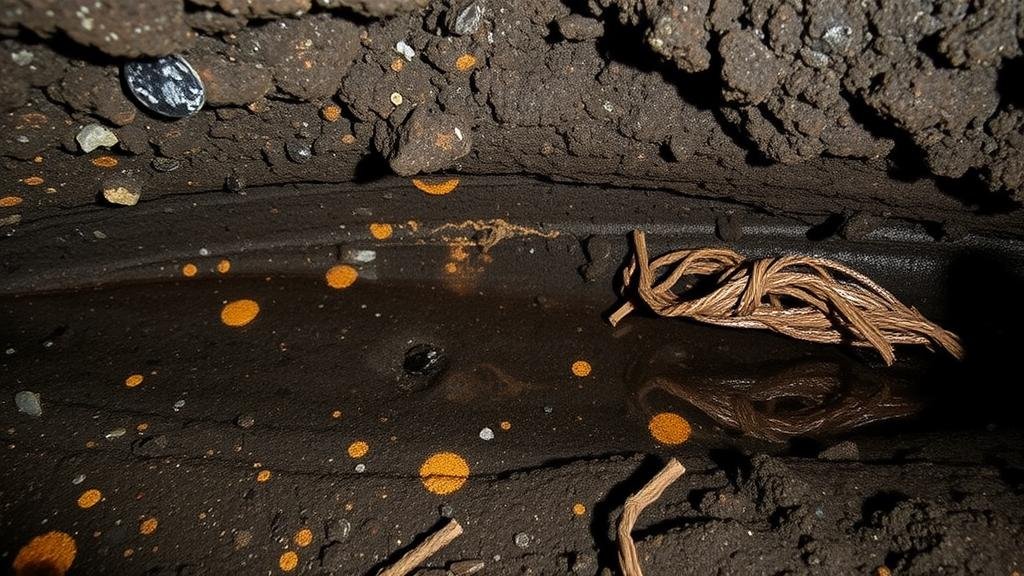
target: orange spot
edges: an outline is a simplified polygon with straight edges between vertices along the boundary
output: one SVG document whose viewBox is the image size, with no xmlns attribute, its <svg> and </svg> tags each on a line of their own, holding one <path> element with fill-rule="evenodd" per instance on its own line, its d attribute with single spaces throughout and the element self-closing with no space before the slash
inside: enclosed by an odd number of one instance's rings
<svg viewBox="0 0 1024 576">
<path fill-rule="evenodd" d="M 233 327 L 241 327 L 246 325 L 253 321 L 259 313 L 260 309 L 258 303 L 252 300 L 246 299 L 241 299 L 229 303 L 224 306 L 221 312 L 221 320 L 225 325 Z"/>
<path fill-rule="evenodd" d="M 296 545 L 303 548 L 308 546 L 312 543 L 313 539 L 313 532 L 307 528 L 303 528 L 296 533 L 293 539 Z"/>
<path fill-rule="evenodd" d="M 23 198 L 16 196 L 8 196 L 0 198 L 0 208 L 4 208 L 13 207 L 19 205 L 23 202 Z"/>
<path fill-rule="evenodd" d="M 342 144 L 350 145 L 354 143 L 355 143 L 356 139 L 354 135 L 350 134 L 346 134 L 341 137 Z"/>
<path fill-rule="evenodd" d="M 512 426 L 511 422 L 507 421 L 502 421 L 499 426 L 503 431 L 507 431 L 511 429 Z"/>
<path fill-rule="evenodd" d="M 144 380 L 144 376 L 140 374 L 133 374 L 125 379 L 125 387 L 133 388 L 141 384 Z"/>
<path fill-rule="evenodd" d="M 350 265 L 337 265 L 330 268 L 325 275 L 327 283 L 331 288 L 338 289 L 343 289 L 352 285 L 356 280 L 358 276 L 358 271 Z"/>
<path fill-rule="evenodd" d="M 396 58 L 390 63 L 390 68 L 395 72 L 400 72 L 404 67 L 404 61 L 400 58 Z"/>
<path fill-rule="evenodd" d="M 587 512 L 586 506 L 582 503 L 578 502 L 573 504 L 572 511 L 575 516 L 582 516 Z"/>
<path fill-rule="evenodd" d="M 149 424 L 145 422 L 138 424 L 136 428 L 138 432 L 144 432 L 149 429 Z"/>
<path fill-rule="evenodd" d="M 687 440 L 691 433 L 691 425 L 682 417 L 677 414 L 669 412 L 665 412 L 655 415 L 649 422 L 648 427 L 651 434 L 659 443 L 667 445 L 677 445 L 681 444 Z"/>
<path fill-rule="evenodd" d="M 150 535 L 154 533 L 157 529 L 158 525 L 158 519 L 154 517 L 148 517 L 141 522 L 139 528 L 139 533 L 143 535 Z"/>
<path fill-rule="evenodd" d="M 102 498 L 102 493 L 96 489 L 89 489 L 81 494 L 77 501 L 79 508 L 88 509 L 99 503 Z"/>
<path fill-rule="evenodd" d="M 446 273 L 450 274 L 454 274 L 458 272 L 458 267 L 454 262 L 450 262 L 445 265 L 444 269 Z"/>
<path fill-rule="evenodd" d="M 329 122 L 335 122 L 339 119 L 341 115 L 341 111 L 340 107 L 334 104 L 326 104 L 321 110 L 321 115 L 323 119 Z"/>
<path fill-rule="evenodd" d="M 423 484 L 427 490 L 435 494 L 444 495 L 452 493 L 460 489 L 466 481 L 469 475 L 469 467 L 466 461 L 457 454 L 449 452 L 440 452 L 432 455 L 425 460 L 421 466 L 419 473 Z"/>
<path fill-rule="evenodd" d="M 877 568 L 875 572 L 877 576 L 891 576 L 891 571 L 888 567 L 883 565 Z"/>
<path fill-rule="evenodd" d="M 351 458 L 356 459 L 361 458 L 367 454 L 369 450 L 369 445 L 364 441 L 355 441 L 350 444 L 348 448 L 348 454 Z"/>
<path fill-rule="evenodd" d="M 31 540 L 20 549 L 12 564 L 13 573 L 17 576 L 27 576 L 41 574 L 52 576 L 62 576 L 69 570 L 75 559 L 77 552 L 77 548 L 74 538 L 65 532 L 53 531 L 36 537 Z"/>
<path fill-rule="evenodd" d="M 456 68 L 460 71 L 466 71 L 474 67 L 476 63 L 476 57 L 471 54 L 464 54 L 456 59 Z"/>
<path fill-rule="evenodd" d="M 456 189 L 459 184 L 459 178 L 453 178 L 442 182 L 432 183 L 417 179 L 412 179 L 412 184 L 420 190 L 429 195 L 444 195 L 449 193 Z"/>
<path fill-rule="evenodd" d="M 292 551 L 286 551 L 279 557 L 279 566 L 282 571 L 287 572 L 293 571 L 298 566 L 298 556 L 296 552 Z"/>
<path fill-rule="evenodd" d="M 586 377 L 590 375 L 592 370 L 592 366 L 588 361 L 584 360 L 577 360 L 571 365 L 571 370 L 574 375 L 578 377 Z"/>
<path fill-rule="evenodd" d="M 118 160 L 114 157 L 107 155 L 101 156 L 90 161 L 95 166 L 103 168 L 112 168 L 118 166 Z"/>
<path fill-rule="evenodd" d="M 226 274 L 230 271 L 231 265 L 230 261 L 226 259 L 221 259 L 218 263 L 216 267 L 217 272 L 222 274 Z"/>
<path fill-rule="evenodd" d="M 369 231 L 374 238 L 378 240 L 384 240 L 392 236 L 393 232 L 393 229 L 391 225 L 386 223 L 374 223 L 369 225 Z"/>
<path fill-rule="evenodd" d="M 37 186 L 43 183 L 44 179 L 38 176 L 30 176 L 22 180 L 23 183 L 29 186 Z"/>
<path fill-rule="evenodd" d="M 256 477 L 257 482 L 263 483 L 268 481 L 271 477 L 271 471 L 267 470 L 261 470 Z"/>
<path fill-rule="evenodd" d="M 331 416 L 334 419 L 338 419 L 342 417 L 342 412 L 339 410 L 336 410 L 332 411 Z"/>
<path fill-rule="evenodd" d="M 183 275 L 187 277 L 194 277 L 198 272 L 198 268 L 193 263 L 188 263 L 183 266 L 181 270 Z"/>
</svg>

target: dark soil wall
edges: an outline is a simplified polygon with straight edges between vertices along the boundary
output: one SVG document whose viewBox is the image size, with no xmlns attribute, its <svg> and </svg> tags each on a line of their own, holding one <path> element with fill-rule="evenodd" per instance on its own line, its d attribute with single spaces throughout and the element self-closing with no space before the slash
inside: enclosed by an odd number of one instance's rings
<svg viewBox="0 0 1024 576">
<path fill-rule="evenodd" d="M 293 0 L 248 2 L 236 0 L 61 2 L 41 0 L 7 0 L 0 8 L 0 103 L 6 188 L 27 201 L 13 214 L 1 215 L 4 232 L 67 207 L 93 203 L 103 181 L 125 177 L 142 188 L 144 197 L 187 190 L 223 191 L 227 177 L 237 185 L 367 179 L 392 171 L 404 176 L 440 170 L 478 174 L 533 174 L 558 180 L 671 190 L 687 196 L 728 200 L 817 223 L 829 214 L 893 217 L 946 225 L 943 234 L 1024 235 L 1024 220 L 1017 209 L 1024 194 L 1024 91 L 1017 77 L 1023 66 L 1024 13 L 1019 2 L 706 0 L 671 2 L 652 0 L 485 0 L 429 3 L 424 0 Z M 192 118 L 169 121 L 148 116 L 123 94 L 118 66 L 128 58 L 183 52 L 206 82 L 208 107 Z M 96 167 L 74 142 L 80 126 L 98 120 L 114 129 L 119 139 L 115 168 Z M 400 40 L 416 50 L 410 61 L 395 51 Z"/>
</svg>

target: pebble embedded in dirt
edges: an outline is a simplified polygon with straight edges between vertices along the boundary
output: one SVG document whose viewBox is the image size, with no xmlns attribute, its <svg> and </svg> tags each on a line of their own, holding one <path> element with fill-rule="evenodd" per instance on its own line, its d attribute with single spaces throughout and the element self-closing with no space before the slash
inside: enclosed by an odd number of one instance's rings
<svg viewBox="0 0 1024 576">
<path fill-rule="evenodd" d="M 488 427 L 485 427 L 479 431 L 479 436 L 482 440 L 489 441 L 494 439 L 495 435 L 492 429 Z"/>
<path fill-rule="evenodd" d="M 255 423 L 255 419 L 254 415 L 246 413 L 246 414 L 239 415 L 236 419 L 236 425 L 244 429 L 247 429 L 253 427 Z"/>
<path fill-rule="evenodd" d="M 486 564 L 483 560 L 472 559 L 470 560 L 463 560 L 451 562 L 448 566 L 448 572 L 453 576 L 466 576 L 480 572 L 485 568 Z"/>
<path fill-rule="evenodd" d="M 93 123 L 85 126 L 75 136 L 80 148 L 83 152 L 88 153 L 100 147 L 110 148 L 114 146 L 118 143 L 118 138 L 113 132 L 100 124 Z"/>
<path fill-rule="evenodd" d="M 112 67 L 84 66 L 70 66 L 63 77 L 46 88 L 47 95 L 54 100 L 63 104 L 72 109 L 91 113 L 117 126 L 124 126 L 134 121 L 137 115 L 137 108 L 123 93 L 120 80 L 116 69 Z"/>
<path fill-rule="evenodd" d="M 42 410 L 40 394 L 29 391 L 21 391 L 15 394 L 15 403 L 18 411 L 29 416 L 36 417 L 41 416 Z"/>
<path fill-rule="evenodd" d="M 463 1 L 454 3 L 446 16 L 446 27 L 451 33 L 461 36 L 466 36 L 474 34 L 479 28 L 482 22 L 485 9 L 481 0 L 472 0 L 468 2 Z"/>
<path fill-rule="evenodd" d="M 391 168 L 397 175 L 408 176 L 451 168 L 457 160 L 469 153 L 472 142 L 470 126 L 464 119 L 456 115 L 421 106 L 416 108 L 397 130 L 392 149 L 388 155 Z"/>
<path fill-rule="evenodd" d="M 114 205 L 129 206 L 133 206 L 137 204 L 141 196 L 141 188 L 135 181 L 122 177 L 116 177 L 104 183 L 102 190 L 103 198 L 109 203 Z"/>
<path fill-rule="evenodd" d="M 127 432 L 126 428 L 120 427 L 112 430 L 105 434 L 105 438 L 108 440 L 113 440 L 124 436 Z"/>
<path fill-rule="evenodd" d="M 592 40 L 601 37 L 604 33 L 604 26 L 601 21 L 587 17 L 581 14 L 571 14 L 558 19 L 555 23 L 562 36 L 569 40 L 576 41 Z"/>
<path fill-rule="evenodd" d="M 852 441 L 843 441 L 829 447 L 818 454 L 818 458 L 822 460 L 833 461 L 855 461 L 860 459 L 859 449 L 857 444 Z"/>
<path fill-rule="evenodd" d="M 715 223 L 715 231 L 719 239 L 726 242 L 735 242 L 740 240 L 743 235 L 742 223 L 740 217 L 735 214 L 725 214 L 717 217 Z"/>
<path fill-rule="evenodd" d="M 531 539 L 530 535 L 524 532 L 520 532 L 515 535 L 514 538 L 515 545 L 520 548 L 524 549 L 530 547 Z"/>
<path fill-rule="evenodd" d="M 151 161 L 152 168 L 158 172 L 172 172 L 180 167 L 180 161 L 171 158 L 157 157 Z"/>
<path fill-rule="evenodd" d="M 308 143 L 292 141 L 285 144 L 285 150 L 289 159 L 298 164 L 303 164 L 310 160 L 313 156 L 311 147 Z"/>
<path fill-rule="evenodd" d="M 201 109 L 206 100 L 206 92 L 202 80 L 187 60 L 181 56 L 173 55 L 154 59 L 138 60 L 125 63 L 122 67 L 122 74 L 129 90 L 139 104 L 158 115 L 174 118 L 182 118 L 193 115 Z"/>
</svg>

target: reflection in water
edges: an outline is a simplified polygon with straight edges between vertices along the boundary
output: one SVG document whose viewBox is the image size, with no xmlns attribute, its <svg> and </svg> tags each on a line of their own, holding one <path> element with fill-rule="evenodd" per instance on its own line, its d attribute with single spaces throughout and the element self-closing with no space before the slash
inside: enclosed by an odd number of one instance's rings
<svg viewBox="0 0 1024 576">
<path fill-rule="evenodd" d="M 795 436 L 817 436 L 842 433 L 867 424 L 914 414 L 920 406 L 901 391 L 902 379 L 836 358 L 820 358 L 733 365 L 726 369 L 697 365 L 687 368 L 686 354 L 662 349 L 643 364 L 635 366 L 630 381 L 636 383 L 635 398 L 644 414 L 651 414 L 659 410 L 649 397 L 659 390 L 692 405 L 720 425 L 759 439 L 780 442 Z"/>
</svg>

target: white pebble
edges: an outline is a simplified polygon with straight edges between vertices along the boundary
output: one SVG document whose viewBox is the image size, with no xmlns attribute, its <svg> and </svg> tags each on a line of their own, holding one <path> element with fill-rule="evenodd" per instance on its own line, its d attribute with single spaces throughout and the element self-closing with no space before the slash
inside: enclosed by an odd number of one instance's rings
<svg viewBox="0 0 1024 576">
<path fill-rule="evenodd" d="M 407 61 L 411 61 L 415 56 L 415 50 L 410 46 L 403 40 L 401 40 L 395 44 L 395 51 L 403 56 Z"/>
<path fill-rule="evenodd" d="M 355 470 L 357 473 L 361 473 L 365 472 L 366 468 L 365 464 L 360 463 L 355 466 Z"/>
<path fill-rule="evenodd" d="M 398 106 L 403 103 L 403 99 L 402 95 L 398 92 L 393 92 L 390 96 L 390 100 L 394 106 Z"/>
<path fill-rule="evenodd" d="M 494 439 L 495 435 L 493 431 L 490 427 L 485 427 L 479 431 L 479 436 L 482 440 L 489 441 Z"/>
</svg>

